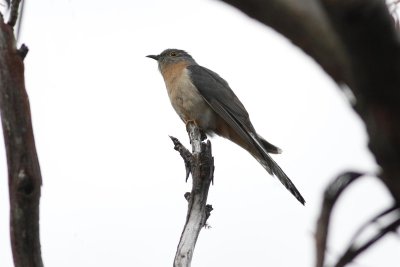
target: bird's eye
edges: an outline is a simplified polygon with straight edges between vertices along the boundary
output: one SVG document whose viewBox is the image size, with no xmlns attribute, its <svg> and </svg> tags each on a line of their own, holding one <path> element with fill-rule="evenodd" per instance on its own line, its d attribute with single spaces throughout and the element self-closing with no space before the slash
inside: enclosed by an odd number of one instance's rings
<svg viewBox="0 0 400 267">
<path fill-rule="evenodd" d="M 177 54 L 176 52 L 170 52 L 170 56 L 174 57 L 178 55 Z"/>
</svg>

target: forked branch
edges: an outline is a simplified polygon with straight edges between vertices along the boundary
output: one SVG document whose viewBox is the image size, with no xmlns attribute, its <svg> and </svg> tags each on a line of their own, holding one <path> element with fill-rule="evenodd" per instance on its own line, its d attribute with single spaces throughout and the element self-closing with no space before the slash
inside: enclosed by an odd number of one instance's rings
<svg viewBox="0 0 400 267">
<path fill-rule="evenodd" d="M 197 239 L 202 228 L 204 227 L 212 209 L 211 205 L 207 205 L 207 200 L 209 188 L 213 179 L 214 167 L 214 162 L 211 151 L 211 145 L 210 141 L 204 142 L 202 140 L 203 135 L 199 129 L 195 124 L 190 122 L 187 126 L 189 136 L 192 146 L 192 152 L 189 158 L 188 155 L 191 153 L 175 138 L 171 137 L 175 145 L 175 149 L 179 151 L 185 162 L 186 174 L 191 172 L 193 181 L 191 193 L 190 194 L 186 193 L 185 197 L 188 201 L 188 210 L 185 224 L 177 249 L 176 255 L 174 261 L 174 267 L 186 267 L 190 266 Z"/>
</svg>

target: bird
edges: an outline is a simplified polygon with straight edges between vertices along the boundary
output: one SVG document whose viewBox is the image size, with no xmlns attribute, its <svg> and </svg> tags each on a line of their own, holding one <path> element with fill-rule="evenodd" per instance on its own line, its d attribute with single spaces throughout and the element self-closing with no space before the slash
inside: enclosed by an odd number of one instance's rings
<svg viewBox="0 0 400 267">
<path fill-rule="evenodd" d="M 192 121 L 203 131 L 210 136 L 216 134 L 225 138 L 235 143 L 250 153 L 262 166 L 269 174 L 277 177 L 286 188 L 301 204 L 305 205 L 305 200 L 296 187 L 286 174 L 272 158 L 269 154 L 278 154 L 283 151 L 276 146 L 267 141 L 257 133 L 250 120 L 249 115 L 242 103 L 232 90 L 226 81 L 215 72 L 196 63 L 192 56 L 184 50 L 176 49 L 167 49 L 157 55 L 148 55 L 147 57 L 158 61 L 158 68 L 164 80 L 169 98 L 173 108 L 185 124 Z"/>
</svg>

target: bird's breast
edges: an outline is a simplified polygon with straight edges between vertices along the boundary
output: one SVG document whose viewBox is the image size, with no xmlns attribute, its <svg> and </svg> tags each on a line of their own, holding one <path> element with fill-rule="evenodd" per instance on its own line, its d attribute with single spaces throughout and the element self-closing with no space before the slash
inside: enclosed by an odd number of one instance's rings
<svg viewBox="0 0 400 267">
<path fill-rule="evenodd" d="M 184 69 L 174 73 L 179 73 L 179 75 L 171 75 L 169 78 L 164 76 L 165 81 L 168 93 L 172 106 L 184 122 L 191 121 L 195 121 L 198 126 L 207 131 L 215 129 L 216 113 L 211 108 L 191 81 L 189 72 L 185 67 Z"/>
</svg>

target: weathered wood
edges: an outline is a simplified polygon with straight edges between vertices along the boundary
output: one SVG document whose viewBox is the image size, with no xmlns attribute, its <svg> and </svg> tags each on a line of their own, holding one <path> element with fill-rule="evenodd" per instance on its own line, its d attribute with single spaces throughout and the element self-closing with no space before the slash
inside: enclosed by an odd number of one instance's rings
<svg viewBox="0 0 400 267">
<path fill-rule="evenodd" d="M 188 201 L 188 210 L 185 224 L 177 249 L 176 255 L 174 261 L 174 267 L 190 267 L 192 258 L 195 247 L 200 231 L 204 227 L 212 209 L 211 205 L 207 205 L 207 198 L 210 185 L 213 180 L 214 162 L 211 151 L 211 144 L 209 140 L 207 143 L 202 142 L 203 136 L 201 132 L 194 123 L 189 122 L 187 128 L 192 147 L 192 155 L 190 161 L 190 170 L 192 174 L 192 178 L 193 182 L 192 186 L 192 190 L 190 194 L 186 193 L 185 197 Z"/>
<path fill-rule="evenodd" d="M 189 176 L 191 171 L 191 161 L 192 155 L 189 150 L 182 145 L 178 139 L 172 136 L 170 136 L 170 137 L 174 144 L 174 149 L 179 152 L 184 161 L 186 174 L 185 181 L 187 182 Z"/>
<path fill-rule="evenodd" d="M 39 203 L 42 180 L 33 134 L 29 102 L 27 94 L 25 90 L 24 73 L 24 67 L 20 53 L 16 48 L 13 28 L 1 19 L 0 22 L 0 106 L 1 116 L 7 160 L 9 185 L 10 211 L 10 229 L 12 253 L 15 267 L 42 267 L 41 250 L 39 235 Z"/>
</svg>

